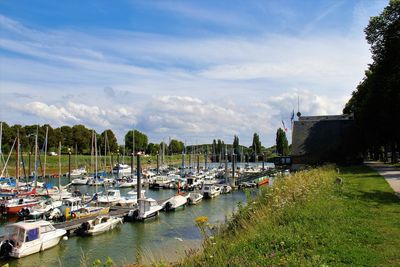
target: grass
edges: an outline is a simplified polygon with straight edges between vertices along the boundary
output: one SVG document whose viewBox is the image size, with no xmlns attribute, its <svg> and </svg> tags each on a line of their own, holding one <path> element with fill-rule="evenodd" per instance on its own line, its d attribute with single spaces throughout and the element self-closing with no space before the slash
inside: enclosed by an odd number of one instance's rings
<svg viewBox="0 0 400 267">
<path fill-rule="evenodd" d="M 85 165 L 87 170 L 94 170 L 94 164 L 91 169 L 91 155 L 71 155 L 71 169 L 75 169 L 81 165 Z M 58 164 L 59 156 L 46 156 L 46 174 L 58 174 Z M 157 156 L 142 156 L 142 160 L 141 162 L 143 168 L 155 168 L 157 165 Z M 103 157 L 98 157 L 98 170 L 104 170 L 111 171 L 110 161 L 111 163 L 111 157 L 107 157 L 107 160 Z M 182 155 L 172 155 L 170 156 L 165 156 L 165 164 L 181 164 L 182 160 Z M 7 170 L 10 176 L 14 176 L 16 167 L 15 160 L 15 154 L 12 154 L 9 161 L 7 165 Z M 61 171 L 64 175 L 64 173 L 68 172 L 68 167 L 69 159 L 68 155 L 61 155 Z M 23 156 L 26 170 L 28 174 L 28 169 L 29 155 L 25 153 Z M 125 164 L 130 164 L 131 160 L 130 156 L 125 156 L 124 160 Z M 34 165 L 34 157 L 35 156 L 31 155 L 31 171 L 33 171 Z M 3 169 L 4 165 L 2 161 L 0 161 L 0 173 L 2 169 Z M 44 154 L 41 155 L 42 167 L 44 164 Z M 116 164 L 117 158 L 114 154 L 113 160 L 113 164 Z M 200 162 L 204 162 L 204 157 L 200 154 Z M 186 166 L 189 162 L 189 156 L 186 156 Z M 8 155 L 4 155 L 4 160 L 7 160 Z M 120 162 L 123 162 L 123 158 L 124 157 L 120 156 Z M 39 169 L 39 173 L 41 173 L 40 168 Z M 23 170 L 21 169 L 21 170 L 23 174 Z M 136 160 L 135 165 L 136 167 Z"/>
<path fill-rule="evenodd" d="M 210 232 L 206 223 L 198 223 L 205 236 L 204 247 L 201 252 L 195 252 L 173 265 L 180 266 L 371 266 L 400 266 L 400 201 L 383 178 L 374 171 L 364 166 L 340 168 L 340 174 L 332 167 L 325 167 L 298 173 L 290 177 L 277 180 L 273 188 L 261 191 L 260 195 L 251 201 L 244 207 L 225 225 L 216 233 Z M 335 184 L 335 178 L 339 175 L 342 179 L 343 184 Z"/>
</svg>

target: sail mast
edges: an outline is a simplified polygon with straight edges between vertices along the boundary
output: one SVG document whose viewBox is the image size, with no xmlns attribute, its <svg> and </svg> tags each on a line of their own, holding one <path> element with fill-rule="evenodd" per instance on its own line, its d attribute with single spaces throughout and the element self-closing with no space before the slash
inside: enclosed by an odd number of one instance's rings
<svg viewBox="0 0 400 267">
<path fill-rule="evenodd" d="M 93 130 L 94 139 L 95 153 L 95 175 L 96 179 L 95 177 L 96 194 L 98 193 L 97 178 L 97 174 L 98 176 L 97 171 L 97 141 L 96 134 Z"/>
<path fill-rule="evenodd" d="M 37 186 L 37 171 L 38 165 L 37 167 L 38 163 L 37 157 L 38 155 L 37 156 L 38 148 L 38 125 L 37 128 L 35 139 L 35 173 L 34 177 L 35 181 L 35 189 Z"/>
<path fill-rule="evenodd" d="M 44 146 L 45 144 L 44 151 L 44 164 L 43 179 L 45 179 L 46 175 L 46 165 L 47 161 L 46 159 L 47 155 L 47 151 L 48 137 L 48 125 L 46 128 L 45 142 Z"/>
<path fill-rule="evenodd" d="M 58 184 L 60 192 L 61 195 L 61 140 L 59 143 L 59 148 L 58 152 L 59 156 L 59 173 L 58 177 L 59 179 Z"/>
<path fill-rule="evenodd" d="M 17 139 L 16 156 L 16 188 L 18 192 L 19 186 L 19 148 L 20 144 L 19 135 L 19 128 L 17 131 Z"/>
</svg>

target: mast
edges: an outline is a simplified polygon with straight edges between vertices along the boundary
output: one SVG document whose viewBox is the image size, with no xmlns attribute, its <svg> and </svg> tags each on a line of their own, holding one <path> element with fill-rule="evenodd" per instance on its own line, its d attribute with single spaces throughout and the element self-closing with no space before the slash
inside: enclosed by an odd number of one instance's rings
<svg viewBox="0 0 400 267">
<path fill-rule="evenodd" d="M 38 125 L 37 128 L 35 139 L 35 173 L 34 177 L 35 181 L 35 189 L 37 186 L 37 173 L 38 165 L 37 167 L 38 163 L 38 154 L 37 156 L 38 148 Z"/>
<path fill-rule="evenodd" d="M 18 192 L 19 186 L 19 163 L 20 165 L 19 160 L 19 148 L 20 144 L 19 135 L 19 128 L 17 131 L 17 139 L 16 156 L 16 188 Z"/>
<path fill-rule="evenodd" d="M 45 179 L 46 175 L 46 160 L 47 152 L 48 136 L 48 125 L 46 128 L 45 142 L 44 147 L 45 145 L 44 150 L 44 166 L 43 179 Z"/>
<path fill-rule="evenodd" d="M 95 132 L 93 132 L 94 136 L 95 153 L 95 175 L 96 179 L 95 177 L 96 185 L 95 183 L 96 189 L 96 194 L 98 193 L 97 178 L 97 140 Z"/>
<path fill-rule="evenodd" d="M 58 166 L 59 165 L 58 185 L 60 192 L 61 195 L 61 140 L 59 143 L 59 147 L 58 151 L 59 157 L 58 164 L 59 162 Z"/>
<path fill-rule="evenodd" d="M 135 154 L 135 131 L 133 128 L 132 133 L 132 139 L 133 137 L 132 144 L 132 156 L 133 154 L 132 158 L 131 171 L 132 179 L 134 175 L 134 170 Z"/>
</svg>

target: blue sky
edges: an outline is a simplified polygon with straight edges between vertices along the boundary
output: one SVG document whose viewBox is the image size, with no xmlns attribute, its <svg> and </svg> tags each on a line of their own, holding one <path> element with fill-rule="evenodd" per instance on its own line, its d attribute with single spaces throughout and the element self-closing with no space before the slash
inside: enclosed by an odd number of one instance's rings
<svg viewBox="0 0 400 267">
<path fill-rule="evenodd" d="M 113 129 L 121 141 L 124 133 L 133 128 L 146 132 L 154 143 L 176 137 L 190 144 L 211 142 L 213 138 L 220 138 L 231 144 L 234 134 L 238 134 L 242 144 L 250 145 L 253 132 L 259 133 L 263 144 L 267 146 L 274 144 L 276 130 L 283 120 L 290 126 L 290 112 L 297 107 L 297 98 L 300 97 L 300 110 L 304 115 L 339 114 L 360 80 L 371 58 L 368 45 L 364 39 L 363 30 L 371 16 L 379 15 L 388 1 L 269 1 L 0 1 L 0 120 L 10 123 L 31 124 L 49 123 L 56 126 L 82 123 L 99 131 L 109 128 Z"/>
</svg>

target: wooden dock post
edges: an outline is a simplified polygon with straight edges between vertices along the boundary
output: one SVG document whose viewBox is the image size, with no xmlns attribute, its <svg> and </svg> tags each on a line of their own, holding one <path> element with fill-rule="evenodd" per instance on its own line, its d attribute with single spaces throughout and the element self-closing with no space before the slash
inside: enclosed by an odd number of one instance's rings
<svg viewBox="0 0 400 267">
<path fill-rule="evenodd" d="M 141 186 L 142 188 L 141 183 L 141 166 L 140 153 L 138 153 L 137 156 L 137 199 L 141 198 L 141 189 L 142 191 Z"/>
</svg>

